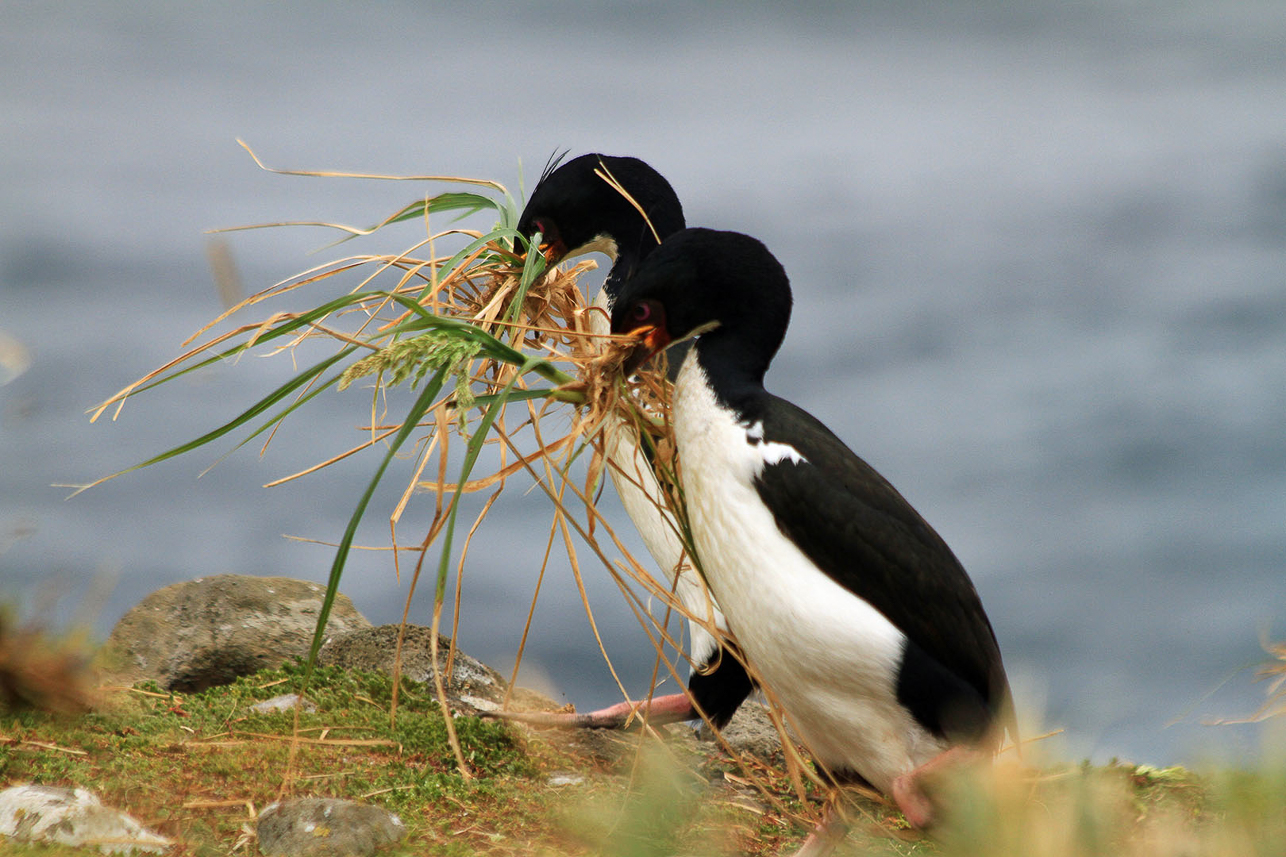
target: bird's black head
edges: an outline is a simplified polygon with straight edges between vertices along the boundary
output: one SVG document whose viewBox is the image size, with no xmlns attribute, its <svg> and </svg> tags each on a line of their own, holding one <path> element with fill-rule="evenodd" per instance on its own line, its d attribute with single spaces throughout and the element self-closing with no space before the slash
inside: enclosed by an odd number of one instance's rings
<svg viewBox="0 0 1286 857">
<path fill-rule="evenodd" d="M 633 368 L 671 343 L 700 334 L 699 350 L 729 364 L 729 368 L 760 382 L 788 329 L 792 300 L 788 279 L 783 267 L 761 242 L 741 233 L 692 228 L 675 233 L 649 256 L 623 288 L 613 307 L 612 332 L 642 334 L 644 342 L 627 368 Z"/>
<path fill-rule="evenodd" d="M 543 233 L 542 249 L 551 264 L 582 252 L 600 250 L 635 263 L 656 248 L 661 240 L 684 226 L 682 207 L 670 184 L 650 166 L 637 158 L 589 154 L 576 158 L 548 172 L 537 185 L 518 222 L 517 231 L 528 239 L 537 232 Z M 631 197 L 647 215 L 646 219 L 630 201 Z"/>
</svg>

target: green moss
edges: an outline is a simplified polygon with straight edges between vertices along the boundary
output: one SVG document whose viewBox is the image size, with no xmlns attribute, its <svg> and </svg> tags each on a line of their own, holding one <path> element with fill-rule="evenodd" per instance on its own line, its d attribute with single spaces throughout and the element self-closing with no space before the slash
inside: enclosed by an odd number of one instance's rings
<svg viewBox="0 0 1286 857">
<path fill-rule="evenodd" d="M 251 704 L 302 688 L 304 669 L 294 664 L 191 695 L 165 694 L 150 684 L 117 694 L 98 712 L 69 718 L 29 712 L 0 714 L 0 785 L 28 782 L 86 787 L 176 842 L 175 856 L 228 854 L 253 822 L 251 814 L 284 795 L 336 796 L 376 803 L 398 813 L 409 828 L 408 839 L 386 852 L 393 855 L 566 854 L 654 855 L 680 853 L 767 855 L 792 852 L 809 832 L 804 819 L 818 815 L 820 794 L 810 788 L 803 805 L 781 771 L 757 770 L 764 792 L 733 785 L 745 772 L 709 746 L 696 747 L 677 726 L 665 753 L 627 754 L 618 765 L 578 755 L 572 745 L 467 716 L 453 720 L 472 779 L 459 773 L 432 689 L 404 680 L 396 718 L 390 716 L 393 685 L 389 676 L 318 667 L 306 692 L 316 712 L 251 714 Z M 897 813 L 884 804 L 856 798 L 852 805 L 854 828 L 838 853 L 951 856 L 1039 853 L 1048 857 L 1283 854 L 1286 841 L 1286 766 L 1266 762 L 1261 770 L 1213 770 L 1200 775 L 1183 768 L 1087 764 L 961 777 L 942 786 L 950 810 L 935 840 L 909 833 Z M 4 844 L 5 855 L 84 855 L 75 849 Z M 577 771 L 584 778 L 573 786 L 548 785 L 552 771 Z"/>
<path fill-rule="evenodd" d="M 457 718 L 456 727 L 462 749 L 476 779 L 467 781 L 456 768 L 440 709 L 422 685 L 405 680 L 396 719 L 391 717 L 392 681 L 384 674 L 317 668 L 305 695 L 318 709 L 308 712 L 250 713 L 250 704 L 302 689 L 303 667 L 294 665 L 242 678 L 232 684 L 192 694 L 168 694 L 147 683 L 114 698 L 104 711 L 70 719 L 29 712 L 0 715 L 0 770 L 5 784 L 26 782 L 91 788 L 109 803 L 127 809 L 149 825 L 195 849 L 203 844 L 236 842 L 249 810 L 225 805 L 236 800 L 262 809 L 288 785 L 294 793 L 364 798 L 404 814 L 414 836 L 426 805 L 477 800 L 520 790 L 517 783 L 538 773 L 507 727 L 473 718 Z M 292 734 L 303 740 L 292 751 Z"/>
</svg>

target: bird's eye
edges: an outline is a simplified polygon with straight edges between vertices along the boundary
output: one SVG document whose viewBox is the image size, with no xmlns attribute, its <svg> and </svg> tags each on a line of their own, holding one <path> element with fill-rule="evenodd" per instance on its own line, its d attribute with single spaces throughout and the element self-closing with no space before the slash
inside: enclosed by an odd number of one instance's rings
<svg viewBox="0 0 1286 857">
<path fill-rule="evenodd" d="M 640 302 L 633 305 L 630 312 L 630 320 L 635 323 L 639 324 L 648 322 L 653 316 L 653 306 L 648 302 Z"/>
</svg>

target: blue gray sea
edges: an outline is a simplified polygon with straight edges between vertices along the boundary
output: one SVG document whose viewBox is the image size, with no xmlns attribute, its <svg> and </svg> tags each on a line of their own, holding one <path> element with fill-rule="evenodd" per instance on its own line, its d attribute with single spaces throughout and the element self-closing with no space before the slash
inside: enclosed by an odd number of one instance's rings
<svg viewBox="0 0 1286 857">
<path fill-rule="evenodd" d="M 144 594 L 169 583 L 222 572 L 326 579 L 333 550 L 282 536 L 336 542 L 374 463 L 362 458 L 277 489 L 261 486 L 350 446 L 370 414 L 370 393 L 330 394 L 289 421 L 266 451 L 225 443 L 66 498 L 70 489 L 208 431 L 285 379 L 290 359 L 247 356 L 133 399 L 117 419 L 90 424 L 85 410 L 178 353 L 183 339 L 222 310 L 205 255 L 211 228 L 287 219 L 374 223 L 436 185 L 277 176 L 259 170 L 234 140 L 244 138 L 269 165 L 298 169 L 470 176 L 529 186 L 553 150 L 640 155 L 672 180 L 693 224 L 740 230 L 761 238 L 786 265 L 796 293 L 795 319 L 768 386 L 817 414 L 896 485 L 954 547 L 983 594 L 1031 732 L 1060 728 L 1055 755 L 1165 763 L 1254 756 L 1272 727 L 1211 724 L 1253 714 L 1266 689 L 1251 680 L 1265 640 L 1286 638 L 1286 50 L 1286 7 L 1274 2 L 705 3 L 509 3 L 467 4 L 5 3 L 0 16 L 0 388 L 0 597 L 59 624 L 87 620 L 101 637 Z M 516 482 L 474 540 L 466 567 L 459 642 L 503 671 L 513 664 L 548 532 L 549 506 Z M 550 563 L 524 661 L 524 678 L 583 708 L 619 700 L 564 560 Z M 242 281 L 253 291 L 344 252 L 398 252 L 414 243 L 414 228 L 318 252 L 335 235 L 303 227 L 226 235 Z M 606 647 L 627 688 L 643 694 L 654 664 L 650 647 L 609 575 L 586 560 L 585 582 Z M 400 620 L 410 583 L 385 553 L 353 558 L 341 587 L 375 623 Z M 377 499 L 359 542 L 384 545 L 401 475 Z M 403 533 L 421 533 L 431 511 L 421 503 L 407 512 Z M 429 622 L 429 589 L 411 603 L 411 621 Z M 609 491 L 602 504 L 623 532 L 630 527 Z"/>
</svg>

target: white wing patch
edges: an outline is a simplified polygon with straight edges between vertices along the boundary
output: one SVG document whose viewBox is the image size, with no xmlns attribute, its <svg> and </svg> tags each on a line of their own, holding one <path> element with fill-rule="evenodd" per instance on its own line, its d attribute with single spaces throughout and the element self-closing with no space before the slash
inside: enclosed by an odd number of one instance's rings
<svg viewBox="0 0 1286 857">
<path fill-rule="evenodd" d="M 760 420 L 750 424 L 741 424 L 745 430 L 747 443 L 758 448 L 765 464 L 777 464 L 785 460 L 790 460 L 794 464 L 807 463 L 807 459 L 796 449 L 788 444 L 772 441 L 765 441 L 763 424 Z"/>
</svg>

